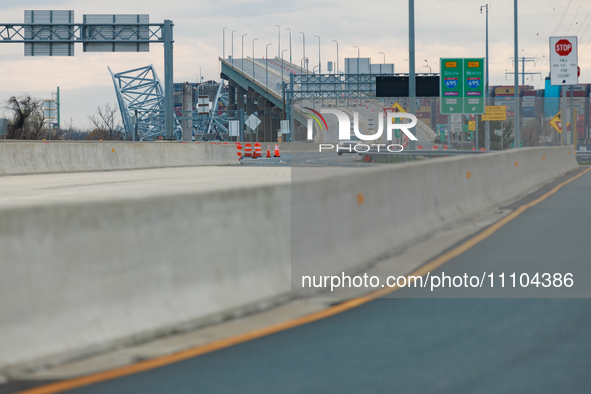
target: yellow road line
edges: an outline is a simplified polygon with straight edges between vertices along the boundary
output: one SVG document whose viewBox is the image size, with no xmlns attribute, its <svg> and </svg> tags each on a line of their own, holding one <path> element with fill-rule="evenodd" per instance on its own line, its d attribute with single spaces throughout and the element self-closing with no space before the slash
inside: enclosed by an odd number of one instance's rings
<svg viewBox="0 0 591 394">
<path fill-rule="evenodd" d="M 141 362 L 131 365 L 111 370 L 41 386 L 16 393 L 17 394 L 52 394 L 130 375 L 171 364 L 269 335 L 329 317 L 351 309 L 366 303 L 376 298 L 386 295 L 399 289 L 395 286 L 373 292 L 364 297 L 352 299 L 318 312 L 267 327 L 231 337 L 169 355 Z M 513 212 L 478 234 L 426 264 L 407 276 L 423 276 L 463 253 L 488 237 L 529 208 L 543 201 L 556 192 L 565 185 L 580 177 L 591 170 L 590 167 L 581 173 L 561 183 L 543 195 L 527 204 L 521 206 Z"/>
</svg>

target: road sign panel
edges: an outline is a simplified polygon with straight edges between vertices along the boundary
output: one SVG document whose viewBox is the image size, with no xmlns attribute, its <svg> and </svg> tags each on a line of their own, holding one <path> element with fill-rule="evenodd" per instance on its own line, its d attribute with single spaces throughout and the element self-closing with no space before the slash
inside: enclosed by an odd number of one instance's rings
<svg viewBox="0 0 591 394">
<path fill-rule="evenodd" d="M 256 129 L 261 122 L 253 113 L 245 122 L 246 125 L 252 130 L 256 130 Z"/>
<path fill-rule="evenodd" d="M 448 59 L 442 58 L 440 61 L 441 67 L 440 90 L 441 104 L 440 106 L 442 114 L 480 114 L 484 113 L 484 59 L 480 58 L 466 58 Z"/>
<path fill-rule="evenodd" d="M 464 75 L 463 79 L 464 83 L 464 114 L 480 114 L 484 113 L 484 59 L 477 58 L 475 59 L 464 59 Z"/>
<path fill-rule="evenodd" d="M 464 65 L 463 59 L 442 59 L 440 61 L 441 66 L 440 89 L 441 104 L 440 106 L 441 114 L 462 114 L 464 110 L 464 104 L 463 100 L 464 96 L 464 85 L 463 81 L 464 73 L 463 69 Z"/>
<path fill-rule="evenodd" d="M 550 47 L 550 63 L 551 67 L 550 71 L 551 85 L 578 85 L 578 66 L 577 37 L 573 36 L 569 37 L 550 37 L 549 41 Z"/>
<path fill-rule="evenodd" d="M 561 133 L 562 129 L 561 128 L 561 111 L 559 111 L 549 122 L 552 127 L 559 133 Z"/>
<path fill-rule="evenodd" d="M 505 106 L 485 106 L 485 112 L 481 119 L 484 121 L 494 121 L 501 120 L 503 121 L 507 119 L 507 110 L 506 112 L 507 107 Z"/>
<path fill-rule="evenodd" d="M 474 121 L 469 121 L 468 124 L 468 130 L 471 131 L 475 131 L 476 127 L 476 122 Z"/>
<path fill-rule="evenodd" d="M 460 114 L 452 114 L 451 117 L 450 121 L 451 125 L 451 131 L 454 132 L 458 132 L 462 131 L 462 115 Z"/>
</svg>

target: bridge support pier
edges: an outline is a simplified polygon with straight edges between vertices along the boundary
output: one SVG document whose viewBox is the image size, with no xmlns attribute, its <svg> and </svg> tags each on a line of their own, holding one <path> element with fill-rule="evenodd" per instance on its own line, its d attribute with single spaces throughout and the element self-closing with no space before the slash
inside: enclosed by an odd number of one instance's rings
<svg viewBox="0 0 591 394">
<path fill-rule="evenodd" d="M 230 80 L 228 82 L 228 110 L 232 110 L 232 111 L 236 110 L 236 89 L 237 85 L 234 81 Z"/>
</svg>

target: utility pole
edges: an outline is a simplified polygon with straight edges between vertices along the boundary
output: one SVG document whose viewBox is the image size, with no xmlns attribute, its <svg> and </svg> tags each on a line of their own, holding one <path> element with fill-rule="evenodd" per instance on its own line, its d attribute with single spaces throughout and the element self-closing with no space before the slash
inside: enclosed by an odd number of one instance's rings
<svg viewBox="0 0 591 394">
<path fill-rule="evenodd" d="M 526 57 L 522 57 L 518 58 L 518 62 L 521 62 L 522 67 L 522 71 L 521 72 L 516 74 L 517 76 L 521 75 L 522 80 L 522 84 L 524 87 L 525 83 L 525 75 L 541 75 L 541 73 L 539 72 L 530 72 L 526 73 L 525 70 L 525 63 L 528 62 L 534 62 L 534 66 L 535 66 L 535 62 L 538 58 Z M 504 74 L 509 75 L 515 75 L 515 73 L 513 72 L 507 72 Z M 510 58 L 514 61 L 514 57 Z"/>
<path fill-rule="evenodd" d="M 520 129 L 519 96 L 519 85 L 517 75 L 518 77 L 518 9 L 518 0 L 514 0 L 514 60 L 515 58 L 514 67 L 514 71 L 515 75 L 514 82 L 514 98 L 515 102 L 514 131 L 514 144 L 515 148 L 520 148 Z"/>
<path fill-rule="evenodd" d="M 489 4 L 480 7 L 481 14 L 484 7 L 486 10 L 486 52 L 485 56 L 486 60 L 486 70 L 485 93 L 485 106 L 490 105 L 489 100 L 489 39 L 488 35 L 489 31 L 488 25 L 489 15 Z M 490 151 L 490 121 L 486 121 L 485 126 L 485 150 Z"/>
<path fill-rule="evenodd" d="M 414 13 L 414 0 L 409 0 L 409 113 L 416 116 L 416 86 L 415 63 L 415 36 Z M 416 141 L 411 140 L 409 146 L 410 150 L 416 150 Z M 416 134 L 416 126 L 415 128 L 415 136 Z"/>
</svg>

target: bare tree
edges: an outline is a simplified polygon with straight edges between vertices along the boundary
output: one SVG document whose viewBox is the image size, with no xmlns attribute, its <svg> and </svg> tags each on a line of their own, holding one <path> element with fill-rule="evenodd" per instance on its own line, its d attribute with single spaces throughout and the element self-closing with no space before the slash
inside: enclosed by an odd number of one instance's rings
<svg viewBox="0 0 591 394">
<path fill-rule="evenodd" d="M 7 106 L 13 113 L 13 119 L 9 122 L 8 129 L 8 138 L 13 139 L 41 139 L 47 136 L 47 130 L 44 124 L 43 113 L 42 100 L 31 96 L 28 94 L 19 97 L 15 96 L 10 97 L 7 101 Z"/>
<path fill-rule="evenodd" d="M 109 103 L 103 105 L 99 105 L 96 110 L 96 114 L 88 117 L 93 127 L 89 135 L 89 139 L 118 140 L 124 139 L 121 131 L 121 127 L 116 124 L 116 120 L 117 108 Z"/>
</svg>

